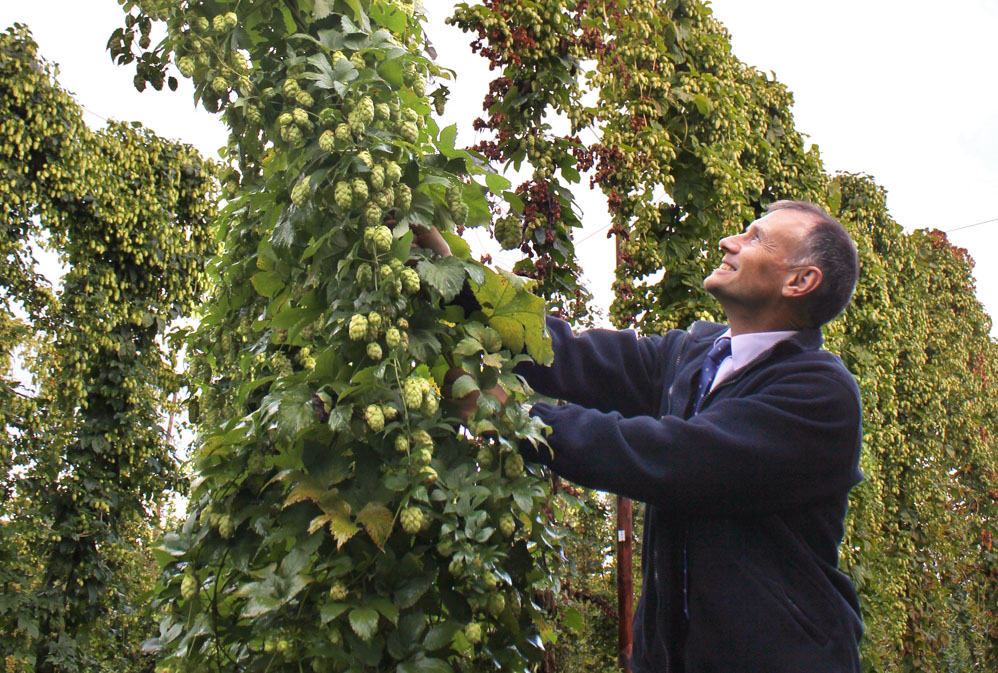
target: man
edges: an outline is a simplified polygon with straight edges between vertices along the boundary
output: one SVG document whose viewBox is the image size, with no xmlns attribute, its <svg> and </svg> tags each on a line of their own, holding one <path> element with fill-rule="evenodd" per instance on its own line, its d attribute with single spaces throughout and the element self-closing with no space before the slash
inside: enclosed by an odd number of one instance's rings
<svg viewBox="0 0 998 673">
<path fill-rule="evenodd" d="M 836 568 L 849 490 L 862 478 L 858 466 L 861 438 L 860 392 L 839 358 L 823 350 L 820 327 L 846 307 L 858 276 L 855 246 L 839 223 L 813 204 L 779 201 L 741 234 L 722 239 L 723 261 L 703 283 L 726 312 L 728 326 L 703 322 L 659 336 L 637 338 L 632 331 L 592 330 L 575 337 L 566 323 L 549 318 L 555 353 L 552 367 L 533 365 L 518 370 L 537 391 L 568 402 L 559 406 L 536 404 L 530 412 L 551 426 L 550 450 L 530 454 L 570 481 L 645 502 L 642 595 L 635 613 L 632 669 L 637 673 L 778 672 L 817 673 L 859 672 L 858 641 L 863 631 L 857 598 L 849 579 Z"/>
</svg>

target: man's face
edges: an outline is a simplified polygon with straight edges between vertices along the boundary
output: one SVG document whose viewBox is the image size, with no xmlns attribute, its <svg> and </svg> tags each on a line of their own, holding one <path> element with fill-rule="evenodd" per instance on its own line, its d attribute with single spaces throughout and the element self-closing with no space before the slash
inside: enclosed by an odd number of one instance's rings
<svg viewBox="0 0 998 673">
<path fill-rule="evenodd" d="M 721 264 L 704 280 L 703 287 L 717 298 L 726 311 L 750 309 L 765 310 L 767 306 L 774 306 L 782 300 L 783 285 L 794 275 L 790 262 L 800 257 L 807 233 L 812 226 L 806 215 L 788 209 L 772 212 L 755 221 L 741 234 L 721 239 L 719 246 L 725 253 Z"/>
</svg>

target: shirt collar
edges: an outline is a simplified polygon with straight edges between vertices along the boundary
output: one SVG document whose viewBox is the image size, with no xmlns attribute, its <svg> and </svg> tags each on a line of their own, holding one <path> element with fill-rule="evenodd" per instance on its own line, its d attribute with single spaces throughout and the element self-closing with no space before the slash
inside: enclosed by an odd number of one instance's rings
<svg viewBox="0 0 998 673">
<path fill-rule="evenodd" d="M 763 353 L 782 341 L 792 338 L 798 332 L 793 330 L 787 331 L 777 331 L 750 333 L 743 334 L 732 337 L 729 328 L 718 337 L 715 342 L 722 338 L 730 338 L 732 351 L 730 358 L 731 362 L 731 371 L 737 371 L 748 365 Z"/>
</svg>

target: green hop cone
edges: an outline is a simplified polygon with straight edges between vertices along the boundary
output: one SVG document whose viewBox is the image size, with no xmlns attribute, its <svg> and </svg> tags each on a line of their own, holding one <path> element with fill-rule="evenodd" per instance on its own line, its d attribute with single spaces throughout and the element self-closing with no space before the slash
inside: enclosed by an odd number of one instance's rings
<svg viewBox="0 0 998 673">
<path fill-rule="evenodd" d="M 509 456 L 506 460 L 504 467 L 504 474 L 509 479 L 516 479 L 524 475 L 524 462 L 523 458 L 520 454 L 516 453 Z"/>
<path fill-rule="evenodd" d="M 385 181 L 385 170 L 383 166 L 379 164 L 372 167 L 369 179 L 371 187 L 376 190 L 380 190 L 383 186 Z"/>
<path fill-rule="evenodd" d="M 291 191 L 291 199 L 293 204 L 297 207 L 301 208 L 305 203 L 309 194 L 309 189 L 310 177 L 307 176 L 296 184 Z"/>
<path fill-rule="evenodd" d="M 221 517 L 218 524 L 219 535 L 224 539 L 230 539 L 233 537 L 235 530 L 235 526 L 230 515 L 226 514 Z"/>
<path fill-rule="evenodd" d="M 476 457 L 476 461 L 482 468 L 487 469 L 491 467 L 493 463 L 493 453 L 489 447 L 483 446 L 478 451 Z"/>
<path fill-rule="evenodd" d="M 386 330 L 385 337 L 385 341 L 389 348 L 397 348 L 401 342 L 401 335 L 398 329 L 394 327 L 391 327 Z"/>
<path fill-rule="evenodd" d="M 283 86 L 283 90 L 284 96 L 288 99 L 295 99 L 300 89 L 300 88 L 296 80 L 292 78 L 285 79 Z"/>
<path fill-rule="evenodd" d="M 416 96 L 422 98 L 426 93 L 426 84 L 425 80 L 421 77 L 417 76 L 413 81 L 412 85 L 412 89 Z"/>
<path fill-rule="evenodd" d="M 413 410 L 417 409 L 422 405 L 423 399 L 423 388 L 419 378 L 415 377 L 410 377 L 403 382 L 403 400 L 407 408 Z"/>
<path fill-rule="evenodd" d="M 368 320 L 364 315 L 359 313 L 352 316 L 349 325 L 349 338 L 356 341 L 362 340 L 366 337 L 368 326 Z"/>
<path fill-rule="evenodd" d="M 391 115 L 390 108 L 387 103 L 379 103 L 374 106 L 374 115 L 375 119 L 381 121 L 385 121 L 389 120 Z"/>
<path fill-rule="evenodd" d="M 293 110 L 292 114 L 294 121 L 301 126 L 307 126 L 311 123 L 309 119 L 307 111 L 304 108 L 297 107 Z"/>
<path fill-rule="evenodd" d="M 383 356 L 382 347 L 376 342 L 372 342 L 367 345 L 366 350 L 367 357 L 372 360 L 376 362 L 381 360 Z"/>
<path fill-rule="evenodd" d="M 379 269 L 379 273 L 381 282 L 387 284 L 392 283 L 394 279 L 394 272 L 390 265 L 384 263 Z"/>
<path fill-rule="evenodd" d="M 373 165 L 373 159 L 371 153 L 367 150 L 362 150 L 357 154 L 357 158 L 361 160 L 362 163 L 370 169 Z"/>
<path fill-rule="evenodd" d="M 407 267 L 401 270 L 400 275 L 404 290 L 407 294 L 413 295 L 420 291 L 420 279 L 418 273 L 412 268 Z"/>
<path fill-rule="evenodd" d="M 396 186 L 395 208 L 401 213 L 407 213 L 410 209 L 412 198 L 412 192 L 408 185 L 404 184 L 400 184 Z"/>
<path fill-rule="evenodd" d="M 424 399 L 420 407 L 421 413 L 425 416 L 431 416 L 437 412 L 439 405 L 439 401 L 437 397 L 428 395 Z"/>
<path fill-rule="evenodd" d="M 312 96 L 307 91 L 303 90 L 299 90 L 295 97 L 296 102 L 303 108 L 310 108 L 314 104 L 314 100 Z"/>
<path fill-rule="evenodd" d="M 462 192 L 461 187 L 451 182 L 446 188 L 445 193 L 445 199 L 450 209 L 453 210 L 458 204 L 462 202 Z"/>
<path fill-rule="evenodd" d="M 495 592 L 490 594 L 487 603 L 487 612 L 493 617 L 499 617 L 505 609 L 505 599 L 501 593 Z"/>
<path fill-rule="evenodd" d="M 373 198 L 375 203 L 382 209 L 390 209 L 394 204 L 395 197 L 393 189 L 381 189 L 375 193 Z"/>
<path fill-rule="evenodd" d="M 463 201 L 458 203 L 452 211 L 452 216 L 454 220 L 458 225 L 462 225 L 466 223 L 469 211 L 468 206 Z"/>
<path fill-rule="evenodd" d="M 511 250 L 519 247 L 522 241 L 523 229 L 519 218 L 514 215 L 509 215 L 498 220 L 494 226 L 494 236 L 496 240 L 504 249 Z"/>
<path fill-rule="evenodd" d="M 349 60 L 357 69 L 363 69 L 367 67 L 367 65 L 363 55 L 358 52 L 353 53 Z"/>
<path fill-rule="evenodd" d="M 357 106 L 357 110 L 366 124 L 369 124 L 373 122 L 375 118 L 375 108 L 372 99 L 368 96 L 362 97 Z"/>
<path fill-rule="evenodd" d="M 398 435 L 395 440 L 395 448 L 397 452 L 402 453 L 407 453 L 409 450 L 409 442 L 407 438 L 403 435 Z"/>
<path fill-rule="evenodd" d="M 245 73 L 249 68 L 249 64 L 244 53 L 235 50 L 232 54 L 232 66 L 235 71 L 241 73 Z"/>
<path fill-rule="evenodd" d="M 185 574 L 181 583 L 181 595 L 184 600 L 189 600 L 197 593 L 198 587 L 198 583 L 194 576 L 189 574 Z"/>
<path fill-rule="evenodd" d="M 354 178 L 352 182 L 353 196 L 354 197 L 353 202 L 358 205 L 364 203 L 368 200 L 369 193 L 366 181 L 362 178 Z"/>
<path fill-rule="evenodd" d="M 404 531 L 410 534 L 414 534 L 418 533 L 422 526 L 423 520 L 423 512 L 417 507 L 406 507 L 400 514 L 400 522 Z"/>
<path fill-rule="evenodd" d="M 352 132 L 349 124 L 345 123 L 339 123 L 335 129 L 335 137 L 342 142 L 352 142 Z"/>
<path fill-rule="evenodd" d="M 335 108 L 327 107 L 321 110 L 318 117 L 320 123 L 326 126 L 330 126 L 337 120 L 337 112 Z"/>
<path fill-rule="evenodd" d="M 371 286 L 373 278 L 371 266 L 367 264 L 363 264 L 357 269 L 356 280 L 359 287 L 363 288 L 367 288 Z"/>
<path fill-rule="evenodd" d="M 226 13 L 223 17 L 224 23 L 227 29 L 231 29 L 235 28 L 238 23 L 238 18 L 235 13 L 230 11 Z"/>
<path fill-rule="evenodd" d="M 284 127 L 289 125 L 294 122 L 293 114 L 286 112 L 280 114 L 277 121 L 279 126 Z"/>
<path fill-rule="evenodd" d="M 407 108 L 401 111 L 401 117 L 402 121 L 417 123 L 419 119 L 419 115 L 413 108 Z"/>
<path fill-rule="evenodd" d="M 215 15 L 212 20 L 212 28 L 216 33 L 220 33 L 226 31 L 226 23 L 224 15 Z"/>
<path fill-rule="evenodd" d="M 361 115 L 355 110 L 348 114 L 348 124 L 353 135 L 358 138 L 362 138 L 366 133 L 366 129 L 367 125 Z"/>
<path fill-rule="evenodd" d="M 300 144 L 303 139 L 302 133 L 298 126 L 292 125 L 282 128 L 282 137 L 288 142 L 294 145 Z M 286 134 L 283 132 L 286 131 Z"/>
<path fill-rule="evenodd" d="M 364 215 L 365 221 L 368 225 L 375 226 L 375 228 L 380 230 L 381 227 L 377 226 L 382 222 L 383 216 L 383 212 L 381 207 L 373 201 L 368 203 L 364 211 Z M 385 239 L 379 237 L 375 238 L 378 251 L 385 252 L 391 248 L 391 233 L 389 229 L 389 237 L 387 243 L 387 248 L 383 248 L 381 244 Z"/>
<path fill-rule="evenodd" d="M 402 179 L 402 172 L 400 167 L 395 161 L 389 161 L 385 164 L 384 173 L 385 179 L 388 184 L 396 184 Z"/>
<path fill-rule="evenodd" d="M 345 586 L 340 582 L 334 582 L 330 588 L 328 594 L 331 600 L 338 602 L 347 598 L 348 592 Z"/>
<path fill-rule="evenodd" d="M 336 140 L 334 132 L 326 129 L 320 136 L 318 143 L 320 148 L 325 152 L 332 153 L 335 149 L 335 144 Z"/>
<path fill-rule="evenodd" d="M 418 140 L 419 136 L 419 129 L 415 122 L 405 121 L 398 126 L 397 131 L 400 137 L 407 142 L 415 144 Z"/>
<path fill-rule="evenodd" d="M 212 81 L 212 90 L 220 94 L 225 93 L 228 89 L 228 83 L 223 76 L 216 76 Z"/>
<path fill-rule="evenodd" d="M 469 622 L 464 629 L 464 634 L 469 643 L 473 645 L 479 644 L 481 642 L 483 635 L 481 624 L 474 622 Z"/>
<path fill-rule="evenodd" d="M 196 69 L 196 65 L 193 59 L 187 56 L 180 58 L 177 62 L 177 66 L 182 75 L 189 78 L 192 77 Z"/>
<path fill-rule="evenodd" d="M 381 408 L 379 405 L 373 404 L 367 407 L 365 411 L 365 420 L 369 428 L 375 432 L 380 432 L 384 429 L 385 419 Z"/>
<path fill-rule="evenodd" d="M 336 50 L 330 55 L 330 59 L 331 63 L 335 66 L 338 62 L 340 60 L 344 58 L 342 51 Z"/>
<path fill-rule="evenodd" d="M 200 33 L 207 33 L 211 25 L 206 17 L 198 17 L 195 22 L 193 27 Z"/>
<path fill-rule="evenodd" d="M 252 105 L 247 105 L 245 111 L 245 116 L 247 121 L 257 126 L 263 126 L 263 117 L 259 109 Z"/>
<path fill-rule="evenodd" d="M 382 404 L 382 410 L 385 417 L 387 421 L 395 420 L 398 416 L 398 412 L 393 406 L 386 404 Z"/>
<path fill-rule="evenodd" d="M 337 206 L 342 210 L 346 211 L 352 209 L 353 197 L 353 191 L 351 185 L 345 181 L 339 181 L 334 188 L 334 198 Z"/>
<path fill-rule="evenodd" d="M 500 517 L 499 527 L 502 534 L 507 538 L 512 536 L 515 531 L 515 520 L 512 514 L 507 512 Z"/>
<path fill-rule="evenodd" d="M 391 230 L 385 225 L 373 226 L 373 241 L 375 246 L 375 250 L 380 253 L 388 252 L 391 248 L 393 243 L 393 238 Z M 370 222 L 372 218 L 379 222 L 381 221 L 381 209 L 375 204 L 370 204 L 365 214 Z"/>
<path fill-rule="evenodd" d="M 378 312 L 373 311 L 368 314 L 367 319 L 370 326 L 379 331 L 385 322 L 384 319 Z"/>
</svg>

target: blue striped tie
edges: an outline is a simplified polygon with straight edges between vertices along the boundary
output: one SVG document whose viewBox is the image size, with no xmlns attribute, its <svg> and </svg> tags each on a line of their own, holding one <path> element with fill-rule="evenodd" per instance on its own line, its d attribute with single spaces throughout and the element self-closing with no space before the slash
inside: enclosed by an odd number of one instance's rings
<svg viewBox="0 0 998 673">
<path fill-rule="evenodd" d="M 704 361 L 701 369 L 695 408 L 695 413 L 699 412 L 701 404 L 706 393 L 710 390 L 712 382 L 716 374 L 720 364 L 731 354 L 731 339 L 727 336 L 716 341 L 711 349 L 708 353 Z"/>
</svg>

